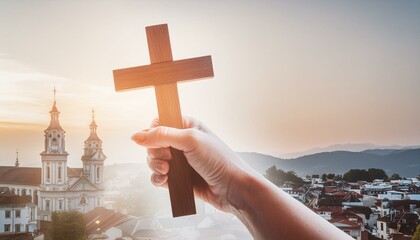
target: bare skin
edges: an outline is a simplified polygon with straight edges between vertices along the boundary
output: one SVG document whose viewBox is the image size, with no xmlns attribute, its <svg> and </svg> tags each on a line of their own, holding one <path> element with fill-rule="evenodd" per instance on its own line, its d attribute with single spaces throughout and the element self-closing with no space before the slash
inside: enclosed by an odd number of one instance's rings
<svg viewBox="0 0 420 240">
<path fill-rule="evenodd" d="M 238 217 L 246 226 L 255 239 L 352 239 L 352 238 L 316 214 L 273 184 L 251 168 L 232 150 L 203 124 L 196 120 L 184 117 L 184 129 L 177 129 L 159 126 L 157 119 L 153 121 L 150 129 L 139 132 L 133 135 L 132 140 L 138 144 L 147 148 L 149 166 L 153 172 L 151 179 L 153 185 L 167 187 L 167 174 L 170 169 L 169 162 L 171 158 L 169 146 L 183 151 L 190 165 L 200 174 L 203 179 L 194 185 L 194 192 L 196 196 L 211 204 L 215 207 L 223 211 L 232 213 Z"/>
</svg>

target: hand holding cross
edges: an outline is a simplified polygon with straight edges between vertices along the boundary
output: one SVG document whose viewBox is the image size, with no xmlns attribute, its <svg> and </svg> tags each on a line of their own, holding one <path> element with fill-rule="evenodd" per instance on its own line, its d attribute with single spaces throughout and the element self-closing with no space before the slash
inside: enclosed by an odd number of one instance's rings
<svg viewBox="0 0 420 240">
<path fill-rule="evenodd" d="M 177 88 L 177 82 L 192 80 L 202 78 L 214 77 L 211 56 L 207 56 L 195 58 L 173 61 L 167 24 L 146 27 L 146 31 L 151 65 L 115 70 L 113 71 L 115 87 L 116 91 L 128 90 L 136 88 L 142 88 L 154 85 L 159 117 L 159 125 L 178 128 L 183 128 L 183 124 Z M 182 151 L 171 148 L 172 159 L 170 162 L 170 170 L 168 174 L 168 186 L 170 195 L 172 210 L 173 217 L 194 214 L 196 213 L 194 198 L 192 175 L 194 171 L 188 163 Z"/>
</svg>

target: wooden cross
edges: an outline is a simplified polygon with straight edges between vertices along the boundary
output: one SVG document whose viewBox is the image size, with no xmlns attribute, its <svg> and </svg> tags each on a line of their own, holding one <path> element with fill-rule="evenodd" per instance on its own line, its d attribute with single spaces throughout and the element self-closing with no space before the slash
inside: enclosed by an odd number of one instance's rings
<svg viewBox="0 0 420 240">
<path fill-rule="evenodd" d="M 183 124 L 177 88 L 177 82 L 192 80 L 202 78 L 214 77 L 211 56 L 207 56 L 173 61 L 167 23 L 160 25 L 146 27 L 146 31 L 151 64 L 149 65 L 116 70 L 113 71 L 115 87 L 116 91 L 128 90 L 136 88 L 141 88 L 154 86 L 155 91 L 159 117 L 159 125 L 178 128 L 183 128 Z M 172 159 L 170 162 L 170 170 L 168 174 L 168 184 L 172 209 L 173 217 L 195 214 L 196 212 L 194 197 L 192 176 L 195 172 L 188 163 L 182 151 L 171 148 Z"/>
</svg>

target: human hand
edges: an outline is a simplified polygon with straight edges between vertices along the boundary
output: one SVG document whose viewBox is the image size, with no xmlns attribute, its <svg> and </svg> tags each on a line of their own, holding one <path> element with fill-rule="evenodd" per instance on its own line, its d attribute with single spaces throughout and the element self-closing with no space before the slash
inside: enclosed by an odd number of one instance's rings
<svg viewBox="0 0 420 240">
<path fill-rule="evenodd" d="M 270 182 L 252 169 L 233 151 L 205 126 L 197 120 L 184 117 L 183 122 L 184 129 L 178 129 L 159 126 L 158 121 L 153 121 L 151 128 L 135 134 L 132 138 L 137 144 L 147 147 L 148 157 L 148 163 L 153 172 L 152 177 L 152 183 L 158 186 L 167 186 L 168 179 L 167 174 L 170 170 L 171 153 L 169 147 L 183 151 L 188 162 L 202 178 L 194 179 L 193 186 L 195 195 L 208 202 L 217 208 L 235 214 L 246 226 L 255 239 L 351 239 L 349 236 L 316 214 L 305 206 Z"/>
<path fill-rule="evenodd" d="M 203 124 L 194 119 L 184 117 L 183 120 L 184 129 L 178 129 L 159 126 L 157 118 L 153 121 L 150 129 L 142 131 L 133 135 L 132 140 L 138 144 L 147 148 L 149 166 L 153 172 L 151 180 L 154 185 L 167 187 L 168 176 L 167 175 L 170 170 L 170 165 L 171 155 L 169 147 L 183 151 L 188 162 L 202 178 L 195 178 L 193 187 L 195 195 L 211 204 L 220 210 L 229 211 L 230 206 L 233 198 L 233 191 L 230 191 L 231 185 L 240 184 L 240 180 L 241 176 L 252 170 L 240 157 L 225 144 Z"/>
</svg>

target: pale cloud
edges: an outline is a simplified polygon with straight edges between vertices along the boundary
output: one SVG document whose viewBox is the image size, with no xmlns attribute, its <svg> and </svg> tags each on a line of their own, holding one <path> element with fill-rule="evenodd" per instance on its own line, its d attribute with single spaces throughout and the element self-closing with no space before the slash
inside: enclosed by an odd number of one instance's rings
<svg viewBox="0 0 420 240">
<path fill-rule="evenodd" d="M 2 121 L 21 122 L 26 122 L 30 123 L 35 122 L 39 122 L 43 119 L 42 115 L 47 98 L 52 99 L 52 89 L 54 85 L 64 85 L 68 80 L 64 78 L 43 73 L 31 68 L 31 67 L 9 58 L 4 53 L 0 59 L 0 105 L 2 106 L 0 110 L 0 118 Z"/>
</svg>

